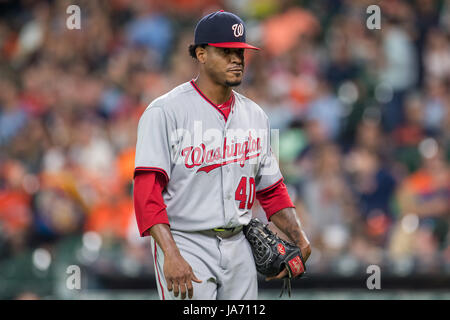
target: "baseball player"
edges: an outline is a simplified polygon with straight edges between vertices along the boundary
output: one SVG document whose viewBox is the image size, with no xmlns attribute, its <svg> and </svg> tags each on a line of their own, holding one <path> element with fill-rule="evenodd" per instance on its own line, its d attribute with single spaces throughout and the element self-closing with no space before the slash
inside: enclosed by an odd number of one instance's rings
<svg viewBox="0 0 450 320">
<path fill-rule="evenodd" d="M 257 274 L 250 246 L 242 231 L 244 225 L 248 224 L 252 216 L 251 209 L 255 200 L 259 200 L 268 218 L 299 247 L 305 260 L 310 256 L 310 246 L 289 196 L 276 160 L 270 147 L 270 128 L 267 116 L 255 102 L 231 89 L 241 83 L 244 70 L 244 49 L 260 49 L 246 43 L 244 23 L 237 15 L 221 10 L 203 17 L 195 27 L 194 44 L 189 47 L 189 52 L 199 65 L 199 74 L 196 78 L 177 87 L 150 103 L 139 120 L 134 175 L 134 200 L 137 223 L 141 236 L 151 236 L 151 242 L 158 292 L 161 299 L 231 299 L 257 299 Z M 287 271 L 283 271 L 269 279 L 286 277 Z"/>
</svg>

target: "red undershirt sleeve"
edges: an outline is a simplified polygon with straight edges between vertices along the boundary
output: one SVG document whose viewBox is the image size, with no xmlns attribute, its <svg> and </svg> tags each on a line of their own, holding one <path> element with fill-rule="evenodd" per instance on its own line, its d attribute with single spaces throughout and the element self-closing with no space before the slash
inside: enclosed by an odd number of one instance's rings
<svg viewBox="0 0 450 320">
<path fill-rule="evenodd" d="M 163 223 L 170 226 L 166 210 L 166 206 L 163 199 L 162 192 L 167 183 L 167 178 L 161 173 L 155 171 L 137 172 L 134 181 L 134 187 L 133 194 L 135 214 L 140 235 L 143 237 L 151 235 L 148 230 L 154 225 Z"/>
<path fill-rule="evenodd" d="M 282 181 L 274 188 L 267 191 L 263 191 L 262 193 L 256 193 L 256 197 L 260 203 L 266 214 L 268 221 L 272 215 L 283 209 L 288 208 L 295 208 L 294 204 L 293 204 L 287 191 L 286 185 Z"/>
</svg>

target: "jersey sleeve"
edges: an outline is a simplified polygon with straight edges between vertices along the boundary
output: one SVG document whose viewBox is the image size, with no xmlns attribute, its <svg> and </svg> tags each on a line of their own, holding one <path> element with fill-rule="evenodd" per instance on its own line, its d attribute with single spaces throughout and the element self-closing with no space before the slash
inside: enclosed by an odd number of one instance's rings
<svg viewBox="0 0 450 320">
<path fill-rule="evenodd" d="M 136 219 L 140 235 L 143 237 L 149 235 L 149 229 L 156 224 L 166 224 L 170 226 L 166 210 L 166 206 L 163 199 L 162 192 L 166 183 L 165 178 L 161 173 L 153 171 L 147 172 L 138 172 L 135 177 L 134 182 L 133 197 Z"/>
<path fill-rule="evenodd" d="M 256 188 L 256 194 L 261 193 L 269 191 L 272 189 L 277 187 L 283 181 L 283 177 L 280 171 L 279 167 L 278 162 L 272 150 L 271 145 L 270 130 L 270 126 L 271 125 L 267 124 L 267 130 L 266 143 L 264 147 L 265 151 L 263 155 L 255 178 Z"/>
<path fill-rule="evenodd" d="M 290 198 L 287 188 L 283 182 L 281 182 L 274 187 L 269 190 L 265 192 L 257 192 L 256 197 L 266 214 L 268 221 L 270 221 L 271 216 L 276 213 L 283 209 L 291 207 L 291 208 L 295 208 L 295 207 Z"/>
<path fill-rule="evenodd" d="M 162 173 L 167 181 L 170 179 L 172 163 L 171 158 L 171 150 L 169 137 L 170 125 L 167 120 L 164 110 L 158 107 L 149 107 L 140 118 L 138 126 L 134 175 L 135 177 L 137 172 L 146 171 L 156 171 Z"/>
</svg>

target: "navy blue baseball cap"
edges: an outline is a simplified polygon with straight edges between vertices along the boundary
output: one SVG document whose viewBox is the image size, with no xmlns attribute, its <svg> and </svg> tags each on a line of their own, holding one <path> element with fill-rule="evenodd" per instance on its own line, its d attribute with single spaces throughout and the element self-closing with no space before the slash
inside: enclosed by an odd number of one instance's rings
<svg viewBox="0 0 450 320">
<path fill-rule="evenodd" d="M 260 50 L 258 48 L 246 43 L 246 35 L 244 22 L 236 15 L 232 13 L 221 10 L 220 11 L 214 12 L 205 16 L 197 23 L 194 34 L 194 45 L 200 45 L 205 44 L 216 47 L 225 48 L 239 48 Z"/>
</svg>

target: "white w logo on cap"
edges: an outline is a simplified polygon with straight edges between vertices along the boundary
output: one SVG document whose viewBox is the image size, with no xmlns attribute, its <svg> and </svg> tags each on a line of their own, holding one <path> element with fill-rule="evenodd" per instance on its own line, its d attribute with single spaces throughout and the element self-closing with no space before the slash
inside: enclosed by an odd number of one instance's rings
<svg viewBox="0 0 450 320">
<path fill-rule="evenodd" d="M 234 35 L 235 37 L 239 37 L 243 35 L 244 33 L 244 27 L 242 23 L 238 24 L 234 24 L 232 27 L 232 31 L 233 29 Z"/>
</svg>

